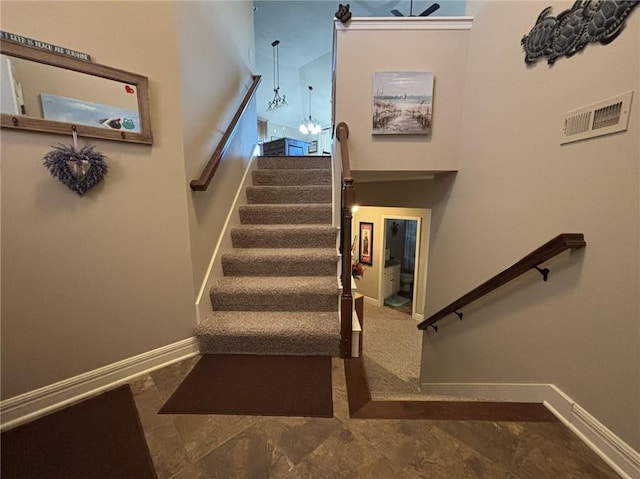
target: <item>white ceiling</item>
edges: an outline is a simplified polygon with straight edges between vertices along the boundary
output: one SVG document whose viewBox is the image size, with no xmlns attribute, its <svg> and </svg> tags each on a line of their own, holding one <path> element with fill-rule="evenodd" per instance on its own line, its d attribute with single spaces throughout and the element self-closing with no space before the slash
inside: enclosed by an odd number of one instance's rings
<svg viewBox="0 0 640 479">
<path fill-rule="evenodd" d="M 254 17 L 256 74 L 262 75 L 262 82 L 257 94 L 258 116 L 269 120 L 270 135 L 282 136 L 281 132 L 272 131 L 271 125 L 276 124 L 297 128 L 301 120 L 309 116 L 309 86 L 313 87 L 311 98 L 311 114 L 324 126 L 331 125 L 331 68 L 333 41 L 333 18 L 340 1 L 328 0 L 300 0 L 290 1 L 254 0 Z M 391 10 L 396 9 L 408 16 L 410 8 L 415 16 L 435 2 L 428 0 L 370 0 L 342 1 L 350 4 L 350 9 L 354 17 L 392 17 Z M 280 94 L 286 95 L 288 107 L 277 111 L 267 112 L 268 103 L 273 97 L 274 80 L 273 75 L 273 48 L 270 44 L 275 40 L 280 40 L 279 50 L 280 68 Z M 465 14 L 465 0 L 438 0 L 441 8 L 432 15 L 457 16 Z"/>
</svg>

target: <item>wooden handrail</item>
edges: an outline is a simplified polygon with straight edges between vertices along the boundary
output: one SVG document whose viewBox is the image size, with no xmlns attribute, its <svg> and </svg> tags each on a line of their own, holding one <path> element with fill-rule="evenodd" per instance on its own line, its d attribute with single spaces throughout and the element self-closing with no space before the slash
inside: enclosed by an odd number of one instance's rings
<svg viewBox="0 0 640 479">
<path fill-rule="evenodd" d="M 246 110 L 249 103 L 254 96 L 261 81 L 261 76 L 255 75 L 253 79 L 252 83 L 243 100 L 236 112 L 230 124 L 224 133 L 217 147 L 201 174 L 199 178 L 191 181 L 190 186 L 193 191 L 203 191 L 207 189 L 221 160 L 229 146 L 237 128 L 239 121 Z"/>
<path fill-rule="evenodd" d="M 430 326 L 437 330 L 435 323 L 452 313 L 457 314 L 461 320 L 463 314 L 458 311 L 462 307 L 482 297 L 526 272 L 532 269 L 537 269 L 546 281 L 549 270 L 545 268 L 541 269 L 539 265 L 566 250 L 583 248 L 586 244 L 582 233 L 562 233 L 535 250 L 508 268 L 474 289 L 423 321 L 417 325 L 419 329 L 424 330 Z"/>
<path fill-rule="evenodd" d="M 340 234 L 342 259 L 342 290 L 340 302 L 341 320 L 341 357 L 351 357 L 352 348 L 353 296 L 351 286 L 352 270 L 351 241 L 352 231 L 351 227 L 352 217 L 352 208 L 355 202 L 355 196 L 354 181 L 350 173 L 348 146 L 348 137 L 349 129 L 345 122 L 340 122 L 336 128 L 336 135 L 341 145 L 342 169 L 342 192 L 341 201 L 342 205 Z"/>
<path fill-rule="evenodd" d="M 347 178 L 351 177 L 351 173 L 349 157 L 348 145 L 349 129 L 347 124 L 341 121 L 336 128 L 336 136 L 340 142 L 340 147 L 342 162 L 342 170 L 343 178 Z"/>
</svg>

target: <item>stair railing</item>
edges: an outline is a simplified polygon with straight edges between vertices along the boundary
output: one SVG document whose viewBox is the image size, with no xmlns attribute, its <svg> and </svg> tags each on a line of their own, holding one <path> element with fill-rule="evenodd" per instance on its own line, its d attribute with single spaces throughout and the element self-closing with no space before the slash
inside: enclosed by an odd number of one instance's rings
<svg viewBox="0 0 640 479">
<path fill-rule="evenodd" d="M 351 175 L 348 146 L 349 129 L 347 123 L 341 122 L 336 126 L 336 136 L 340 143 L 340 149 L 342 162 L 341 229 L 341 236 L 342 270 L 341 274 L 342 284 L 342 289 L 340 302 L 341 320 L 341 357 L 351 357 L 352 345 L 353 297 L 351 286 L 352 268 L 351 243 L 352 231 L 352 210 L 355 200 L 354 180 Z"/>
<path fill-rule="evenodd" d="M 431 326 L 437 332 L 437 322 L 450 314 L 455 313 L 461 321 L 464 313 L 458 311 L 463 307 L 480 298 L 532 269 L 536 270 L 541 274 L 544 281 L 548 280 L 549 269 L 539 267 L 544 262 L 568 249 L 578 249 L 586 246 L 583 233 L 562 233 L 533 251 L 511 266 L 461 297 L 447 306 L 418 324 L 418 329 L 424 330 Z"/>
<path fill-rule="evenodd" d="M 193 191 L 205 191 L 213 178 L 221 160 L 230 145 L 235 134 L 239 122 L 246 110 L 250 102 L 254 96 L 261 81 L 261 76 L 257 75 L 253 77 L 253 81 L 230 123 L 223 135 L 218 145 L 202 172 L 199 178 L 191 181 L 190 186 Z"/>
</svg>

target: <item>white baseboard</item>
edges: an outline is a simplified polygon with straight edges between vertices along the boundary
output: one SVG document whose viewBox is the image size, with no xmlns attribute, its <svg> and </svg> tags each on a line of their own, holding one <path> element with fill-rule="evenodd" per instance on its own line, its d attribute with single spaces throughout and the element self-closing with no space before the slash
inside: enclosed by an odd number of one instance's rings
<svg viewBox="0 0 640 479">
<path fill-rule="evenodd" d="M 196 322 L 200 323 L 205 316 L 213 311 L 209 295 L 209 290 L 215 279 L 214 270 L 218 265 L 219 274 L 221 277 L 221 262 L 220 253 L 223 248 L 223 242 L 226 238 L 230 243 L 230 228 L 240 223 L 239 218 L 239 208 L 241 204 L 240 199 L 246 188 L 252 180 L 251 172 L 255 164 L 255 160 L 259 154 L 259 146 L 256 145 L 251 158 L 245 170 L 242 180 L 239 185 L 232 204 L 225 221 L 212 254 L 207 270 L 204 277 L 195 303 L 196 317 Z"/>
<path fill-rule="evenodd" d="M 377 299 L 366 296 L 364 296 L 364 302 L 371 304 L 371 305 L 380 306 L 380 301 Z"/>
<path fill-rule="evenodd" d="M 0 402 L 0 430 L 5 430 L 17 426 L 84 398 L 91 396 L 129 381 L 136 376 L 164 367 L 170 364 L 200 354 L 196 338 L 192 337 L 97 369 L 5 400 Z"/>
<path fill-rule="evenodd" d="M 373 298 L 366 296 L 364 296 L 364 301 L 369 304 L 374 306 L 383 307 L 384 305 L 384 300 L 381 300 Z M 413 319 L 419 322 L 423 321 L 424 319 L 424 314 L 414 313 L 412 316 Z"/>
<path fill-rule="evenodd" d="M 551 400 L 543 402 L 545 406 L 579 437 L 597 454 L 619 474 L 625 479 L 640 479 L 640 453 L 632 448 L 578 404 L 552 384 L 548 387 L 553 390 L 549 396 Z"/>
<path fill-rule="evenodd" d="M 611 468 L 625 479 L 640 479 L 640 453 L 632 448 L 579 405 L 561 390 L 552 384 L 529 384 L 451 383 L 429 384 L 421 384 L 421 391 L 428 394 L 465 397 L 487 400 L 518 402 L 532 402 L 541 403 L 580 438 L 588 446 L 606 462 Z"/>
</svg>

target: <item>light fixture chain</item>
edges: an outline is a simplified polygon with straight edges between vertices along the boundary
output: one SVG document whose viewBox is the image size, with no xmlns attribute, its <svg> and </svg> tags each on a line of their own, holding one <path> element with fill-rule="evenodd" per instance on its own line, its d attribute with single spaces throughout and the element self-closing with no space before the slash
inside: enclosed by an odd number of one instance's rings
<svg viewBox="0 0 640 479">
<path fill-rule="evenodd" d="M 272 54 L 273 68 L 273 81 L 274 91 L 276 91 L 276 62 L 275 51 L 273 55 Z M 275 50 L 275 47 L 274 48 Z"/>
<path fill-rule="evenodd" d="M 273 71 L 274 96 L 273 100 L 269 102 L 267 111 L 273 111 L 288 106 L 285 95 L 280 95 L 279 91 L 280 87 L 279 80 L 279 40 L 275 40 L 271 43 L 272 49 Z"/>
<path fill-rule="evenodd" d="M 279 90 L 279 49 L 279 45 L 280 44 L 276 45 L 276 63 L 278 67 L 277 70 L 277 76 L 276 80 L 277 84 L 277 89 Z"/>
</svg>

